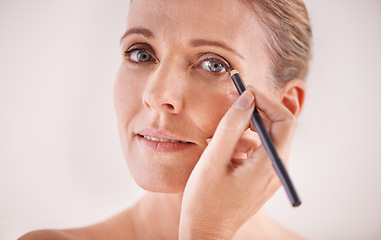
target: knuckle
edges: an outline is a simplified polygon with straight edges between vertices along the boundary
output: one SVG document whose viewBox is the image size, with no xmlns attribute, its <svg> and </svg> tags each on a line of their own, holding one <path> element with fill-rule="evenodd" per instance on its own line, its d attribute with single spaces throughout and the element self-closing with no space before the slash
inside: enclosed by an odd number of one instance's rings
<svg viewBox="0 0 381 240">
<path fill-rule="evenodd" d="M 292 129 L 296 127 L 298 122 L 298 119 L 292 114 L 290 113 L 288 114 L 284 117 L 283 122 L 292 128 Z"/>
<path fill-rule="evenodd" d="M 286 120 L 291 124 L 296 121 L 297 121 L 297 119 L 290 111 L 286 116 Z"/>
</svg>

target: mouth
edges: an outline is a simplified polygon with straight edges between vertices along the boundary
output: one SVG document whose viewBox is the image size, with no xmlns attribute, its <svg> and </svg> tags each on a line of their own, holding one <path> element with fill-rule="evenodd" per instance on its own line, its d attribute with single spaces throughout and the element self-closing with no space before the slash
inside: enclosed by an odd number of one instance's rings
<svg viewBox="0 0 381 240">
<path fill-rule="evenodd" d="M 138 134 L 139 136 L 144 138 L 145 139 L 156 142 L 171 143 L 179 143 L 188 144 L 192 144 L 192 142 L 183 141 L 171 139 L 160 138 L 149 136 L 142 135 Z"/>
<path fill-rule="evenodd" d="M 196 145 L 194 142 L 188 141 L 178 136 L 174 135 L 162 130 L 150 129 L 152 128 L 148 128 L 140 131 L 136 134 L 138 141 L 144 150 L 152 152 L 174 152 L 187 149 L 188 148 Z"/>
</svg>

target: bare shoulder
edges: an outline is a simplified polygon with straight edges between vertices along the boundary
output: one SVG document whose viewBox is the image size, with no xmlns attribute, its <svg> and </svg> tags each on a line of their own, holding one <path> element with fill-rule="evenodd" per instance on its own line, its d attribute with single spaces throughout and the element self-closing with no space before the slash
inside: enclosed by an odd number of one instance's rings
<svg viewBox="0 0 381 240">
<path fill-rule="evenodd" d="M 81 239 L 72 234 L 65 232 L 61 230 L 36 230 L 38 231 L 33 231 L 26 234 L 19 238 L 18 240 L 65 240 L 79 240 Z"/>
<path fill-rule="evenodd" d="M 291 231 L 272 219 L 267 216 L 265 216 L 265 221 L 266 226 L 264 226 L 264 229 L 266 229 L 266 235 L 269 237 L 266 239 L 278 239 L 297 240 L 304 240 L 304 238 L 297 234 Z"/>
<path fill-rule="evenodd" d="M 258 213 L 244 225 L 242 227 L 233 240 L 248 239 L 272 239 L 276 240 L 280 239 L 295 240 L 300 240 L 305 239 L 300 236 L 284 227 L 269 217 L 262 211 Z"/>
<path fill-rule="evenodd" d="M 34 231 L 30 232 L 18 239 L 20 240 L 59 240 L 94 240 L 109 239 L 110 236 L 108 231 L 103 226 L 103 224 L 92 225 L 87 227 L 70 229 L 54 230 L 47 229 Z"/>
<path fill-rule="evenodd" d="M 133 228 L 132 219 L 129 211 L 125 211 L 111 218 L 99 223 L 85 227 L 81 228 L 68 229 L 56 230 L 39 230 L 30 232 L 22 236 L 17 240 L 93 240 L 126 239 L 135 239 L 135 236 Z"/>
<path fill-rule="evenodd" d="M 70 229 L 54 230 L 39 230 L 30 232 L 26 234 L 17 240 L 92 240 L 115 239 L 113 234 L 113 230 L 112 226 L 107 226 L 103 223 L 98 223 L 98 224 L 87 226 L 88 227 Z"/>
<path fill-rule="evenodd" d="M 272 239 L 280 239 L 297 240 L 302 240 L 306 239 L 297 234 L 287 229 L 282 226 L 278 226 L 277 228 L 276 226 L 276 231 L 272 232 L 274 233 L 273 237 L 275 237 Z"/>
</svg>

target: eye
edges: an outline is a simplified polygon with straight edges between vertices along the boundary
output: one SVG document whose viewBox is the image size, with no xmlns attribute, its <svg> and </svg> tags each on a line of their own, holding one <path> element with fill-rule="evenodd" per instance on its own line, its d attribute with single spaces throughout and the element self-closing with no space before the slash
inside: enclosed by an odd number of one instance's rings
<svg viewBox="0 0 381 240">
<path fill-rule="evenodd" d="M 134 49 L 127 51 L 126 54 L 129 58 L 131 60 L 135 62 L 148 62 L 152 61 L 153 57 L 152 56 L 147 50 L 143 49 Z"/>
<path fill-rule="evenodd" d="M 151 61 L 152 57 L 150 53 L 145 50 L 135 50 L 131 52 L 130 53 L 130 59 L 136 62 L 147 62 Z"/>
<path fill-rule="evenodd" d="M 214 59 L 208 59 L 204 61 L 203 61 L 201 65 L 202 68 L 206 70 L 210 71 L 214 73 L 221 73 L 226 72 L 228 67 L 225 64 L 218 60 Z"/>
</svg>

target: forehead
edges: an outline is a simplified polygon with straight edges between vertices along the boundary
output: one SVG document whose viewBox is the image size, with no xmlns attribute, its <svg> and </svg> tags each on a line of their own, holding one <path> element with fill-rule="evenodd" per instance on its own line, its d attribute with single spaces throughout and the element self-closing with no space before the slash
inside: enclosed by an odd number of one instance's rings
<svg viewBox="0 0 381 240">
<path fill-rule="evenodd" d="M 166 38 L 175 36 L 177 39 L 190 37 L 213 38 L 214 35 L 217 38 L 229 41 L 233 44 L 237 39 L 241 40 L 245 37 L 253 38 L 260 29 L 253 11 L 239 0 L 220 0 L 216 1 L 204 0 L 134 0 L 131 4 L 128 19 L 128 27 L 145 27 L 158 34 L 165 35 Z"/>
</svg>

